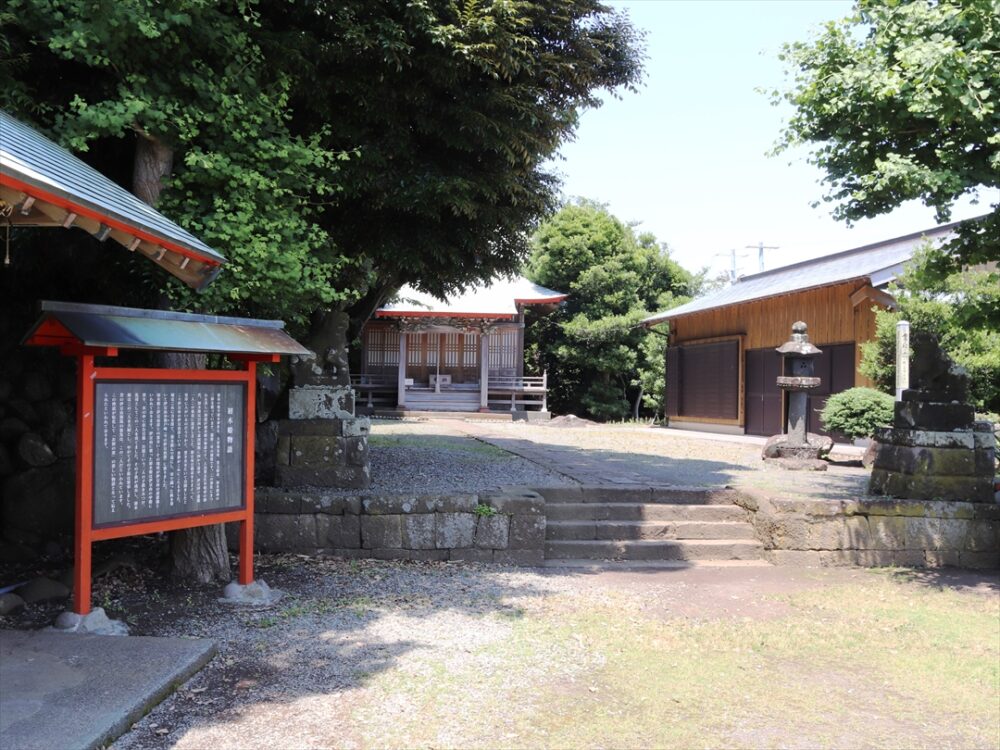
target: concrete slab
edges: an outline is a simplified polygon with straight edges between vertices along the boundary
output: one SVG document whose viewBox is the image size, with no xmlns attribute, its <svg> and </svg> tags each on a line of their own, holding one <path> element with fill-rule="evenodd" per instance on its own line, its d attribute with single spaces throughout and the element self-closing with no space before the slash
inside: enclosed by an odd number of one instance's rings
<svg viewBox="0 0 1000 750">
<path fill-rule="evenodd" d="M 107 745 L 124 732 L 138 719 L 208 662 L 216 653 L 216 642 L 205 639 L 138 637 L 117 637 L 37 631 L 0 631 L 0 747 L 20 750 L 87 749 Z"/>
</svg>

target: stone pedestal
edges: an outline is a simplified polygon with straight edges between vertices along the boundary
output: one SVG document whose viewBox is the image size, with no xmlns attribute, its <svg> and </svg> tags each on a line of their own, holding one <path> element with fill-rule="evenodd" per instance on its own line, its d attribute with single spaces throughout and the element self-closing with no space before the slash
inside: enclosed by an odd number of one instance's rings
<svg viewBox="0 0 1000 750">
<path fill-rule="evenodd" d="M 367 417 L 351 417 L 347 419 L 334 418 L 312 419 L 291 419 L 279 421 L 275 475 L 275 485 L 283 487 L 314 486 L 319 487 L 365 489 L 370 486 L 370 469 L 368 439 L 370 423 Z"/>
<path fill-rule="evenodd" d="M 912 373 L 917 387 L 902 391 L 902 400 L 895 402 L 893 427 L 878 430 L 875 436 L 877 447 L 869 489 L 871 493 L 920 500 L 941 500 L 991 503 L 996 501 L 995 486 L 996 441 L 990 423 L 974 421 L 974 408 L 965 403 L 968 385 L 965 373 L 950 360 L 932 337 L 922 333 L 913 335 L 914 360 Z"/>
</svg>

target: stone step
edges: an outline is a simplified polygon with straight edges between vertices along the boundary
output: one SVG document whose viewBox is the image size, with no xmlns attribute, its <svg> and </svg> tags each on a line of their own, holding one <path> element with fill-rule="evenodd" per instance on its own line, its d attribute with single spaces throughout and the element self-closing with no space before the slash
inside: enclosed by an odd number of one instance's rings
<svg viewBox="0 0 1000 750">
<path fill-rule="evenodd" d="M 545 498 L 547 504 L 574 503 L 626 503 L 663 504 L 730 505 L 741 495 L 737 490 L 699 487 L 632 487 L 610 486 L 567 486 L 559 487 L 538 488 L 535 490 Z"/>
<path fill-rule="evenodd" d="M 730 522 L 672 521 L 547 521 L 546 538 L 552 540 L 705 540 L 710 539 L 755 540 L 754 528 L 745 521 Z"/>
<path fill-rule="evenodd" d="M 769 568 L 774 566 L 764 559 L 742 560 L 602 560 L 571 558 L 545 560 L 543 567 L 558 569 L 577 569 L 595 573 L 614 571 L 627 571 L 680 569 L 710 567 L 740 568 L 751 567 Z"/>
<path fill-rule="evenodd" d="M 747 513 L 744 509 L 734 505 L 661 504 L 633 503 L 547 503 L 545 509 L 548 521 L 688 521 L 711 522 L 738 522 L 747 520 Z"/>
<path fill-rule="evenodd" d="M 709 560 L 763 560 L 763 545 L 759 542 L 747 540 L 549 540 L 545 546 L 545 559 L 664 560 L 704 561 Z"/>
</svg>

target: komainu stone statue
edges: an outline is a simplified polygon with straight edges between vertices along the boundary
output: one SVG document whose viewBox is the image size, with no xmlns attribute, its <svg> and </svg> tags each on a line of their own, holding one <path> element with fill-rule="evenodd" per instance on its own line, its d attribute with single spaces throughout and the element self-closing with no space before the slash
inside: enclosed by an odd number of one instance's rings
<svg viewBox="0 0 1000 750">
<path fill-rule="evenodd" d="M 913 360 L 911 367 L 911 388 L 903 391 L 902 400 L 895 403 L 893 427 L 879 429 L 875 436 L 877 447 L 869 488 L 871 493 L 906 498 L 985 502 L 995 502 L 995 440 L 990 423 L 974 421 L 974 409 L 968 402 L 968 376 L 941 348 L 935 335 L 916 331 L 911 337 Z"/>
</svg>

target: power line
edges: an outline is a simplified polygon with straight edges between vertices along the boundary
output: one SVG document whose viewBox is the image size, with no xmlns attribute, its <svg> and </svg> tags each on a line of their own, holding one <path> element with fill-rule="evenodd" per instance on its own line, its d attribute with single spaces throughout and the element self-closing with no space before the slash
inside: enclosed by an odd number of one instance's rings
<svg viewBox="0 0 1000 750">
<path fill-rule="evenodd" d="M 759 272 L 763 272 L 765 270 L 764 255 L 764 250 L 769 249 L 779 249 L 779 246 L 765 246 L 761 240 L 757 245 L 746 245 L 747 249 L 758 249 Z"/>
</svg>

